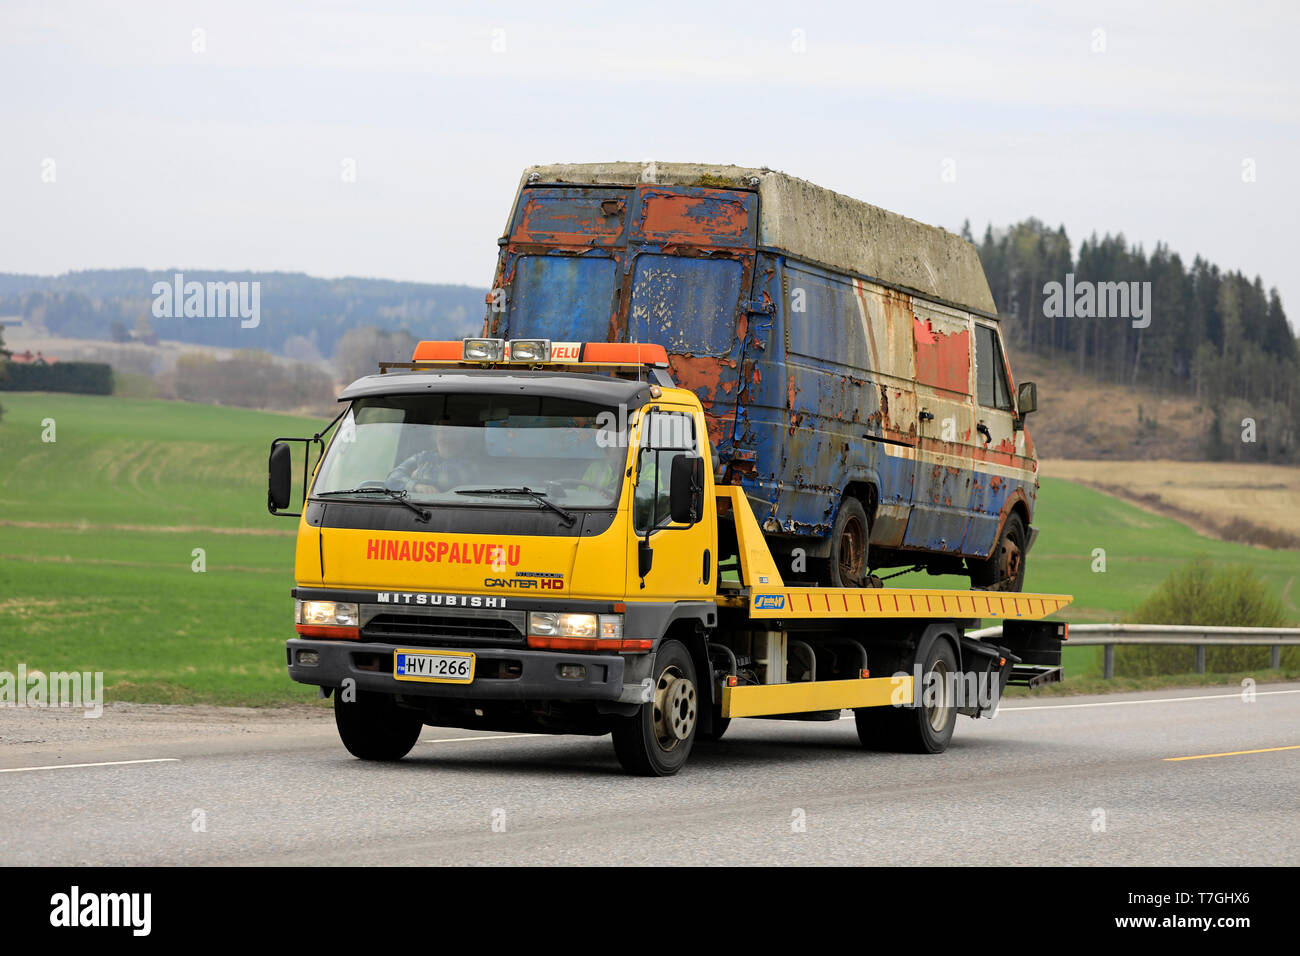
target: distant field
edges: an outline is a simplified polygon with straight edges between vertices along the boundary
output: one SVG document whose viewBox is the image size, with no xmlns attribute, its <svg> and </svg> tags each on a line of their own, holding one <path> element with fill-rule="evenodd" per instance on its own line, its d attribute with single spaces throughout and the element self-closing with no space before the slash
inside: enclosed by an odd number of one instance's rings
<svg viewBox="0 0 1300 956">
<path fill-rule="evenodd" d="M 180 403 L 82 396 L 6 393 L 0 431 L 0 669 L 13 671 L 19 662 L 40 670 L 103 670 L 111 699 L 257 704 L 311 699 L 312 691 L 287 681 L 281 644 L 290 626 L 294 521 L 269 517 L 265 509 L 266 452 L 272 437 L 312 433 L 322 423 L 279 415 Z M 42 419 L 54 418 L 57 442 L 41 442 Z M 205 550 L 206 572 L 191 571 L 194 548 Z"/>
<path fill-rule="evenodd" d="M 1266 528 L 1278 529 L 1297 538 L 1300 545 L 1300 467 L 1251 463 L 1228 463 L 1155 460 L 1127 461 L 1052 460 L 1041 462 L 1042 475 L 1077 482 L 1147 500 L 1137 502 L 1158 509 L 1162 503 L 1184 513 L 1185 520 L 1202 526 L 1200 530 L 1215 531 L 1215 525 L 1234 519 Z"/>
<path fill-rule="evenodd" d="M 323 422 L 243 410 L 147 400 L 6 392 L 0 431 L 0 670 L 14 671 L 20 662 L 40 670 L 103 670 L 113 700 L 267 704 L 312 699 L 313 691 L 288 681 L 283 662 L 283 640 L 289 634 L 294 522 L 267 516 L 265 502 L 266 447 L 275 436 L 309 434 Z M 1252 564 L 1300 621 L 1300 552 L 1263 550 L 1206 538 L 1180 523 L 1050 476 L 1043 481 L 1037 524 L 1042 531 L 1029 559 L 1026 589 L 1072 593 L 1077 599 L 1064 616 L 1071 621 L 1116 620 L 1138 603 L 1176 566 L 1200 553 L 1218 561 Z M 1066 672 L 1086 676 L 1097 671 L 1098 650 L 1069 649 Z M 891 585 L 966 587 L 965 578 L 936 578 L 921 574 L 896 578 Z M 57 442 L 41 442 L 41 421 L 55 419 Z M 1094 548 L 1106 549 L 1106 573 L 1091 571 Z M 206 551 L 206 573 L 191 571 L 194 548 Z"/>
</svg>

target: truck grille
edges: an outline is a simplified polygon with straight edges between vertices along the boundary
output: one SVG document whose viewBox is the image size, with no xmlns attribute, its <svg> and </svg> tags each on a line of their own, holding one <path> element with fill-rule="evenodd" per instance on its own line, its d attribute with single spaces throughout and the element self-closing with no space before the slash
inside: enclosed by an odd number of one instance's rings
<svg viewBox="0 0 1300 956">
<path fill-rule="evenodd" d="M 514 615 L 468 615 L 385 612 L 373 615 L 361 628 L 362 638 L 417 645 L 479 644 L 520 645 L 524 643 L 524 615 L 520 612 L 516 623 Z"/>
</svg>

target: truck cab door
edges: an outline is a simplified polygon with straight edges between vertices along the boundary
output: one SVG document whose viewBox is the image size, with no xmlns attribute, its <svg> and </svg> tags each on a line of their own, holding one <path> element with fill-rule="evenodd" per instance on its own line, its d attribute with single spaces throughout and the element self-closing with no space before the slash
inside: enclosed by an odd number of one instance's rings
<svg viewBox="0 0 1300 956">
<path fill-rule="evenodd" d="M 716 590 L 717 532 L 713 509 L 713 478 L 707 443 L 702 441 L 704 422 L 692 409 L 661 404 L 644 409 L 641 413 L 634 452 L 630 457 L 633 483 L 629 541 L 627 592 L 629 599 L 672 602 L 710 599 Z M 701 520 L 692 525 L 672 524 L 668 510 L 669 481 L 672 459 L 680 455 L 704 455 L 704 506 Z M 651 570 L 643 579 L 639 574 L 638 553 L 640 543 L 648 539 L 653 555 Z"/>
</svg>

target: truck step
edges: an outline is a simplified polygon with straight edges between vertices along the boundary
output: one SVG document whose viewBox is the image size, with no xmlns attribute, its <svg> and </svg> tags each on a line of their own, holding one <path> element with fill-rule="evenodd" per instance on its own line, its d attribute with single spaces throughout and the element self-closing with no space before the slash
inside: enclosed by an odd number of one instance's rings
<svg viewBox="0 0 1300 956">
<path fill-rule="evenodd" d="M 1011 685 L 1030 687 L 1036 687 L 1051 683 L 1061 682 L 1063 678 L 1063 670 L 1062 666 L 1017 664 L 1011 670 L 1007 683 Z"/>
</svg>

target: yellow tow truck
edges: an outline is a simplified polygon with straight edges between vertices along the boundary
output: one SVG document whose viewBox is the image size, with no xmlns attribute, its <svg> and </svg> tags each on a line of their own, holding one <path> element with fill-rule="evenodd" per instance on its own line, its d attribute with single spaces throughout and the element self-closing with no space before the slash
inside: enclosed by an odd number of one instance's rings
<svg viewBox="0 0 1300 956">
<path fill-rule="evenodd" d="M 787 586 L 742 488 L 719 481 L 699 398 L 671 381 L 662 345 L 476 338 L 419 344 L 409 362 L 387 363 L 342 391 L 343 413 L 316 436 L 274 439 L 269 458 L 268 510 L 299 519 L 293 595 L 296 633 L 286 647 L 289 676 L 334 697 L 335 721 L 344 746 L 362 760 L 398 760 L 410 752 L 424 725 L 511 732 L 611 735 L 618 760 L 629 772 L 663 777 L 680 771 L 698 738 L 719 740 L 734 717 L 828 720 L 852 709 L 865 747 L 937 754 L 947 747 L 958 715 L 989 716 L 1007 683 L 1034 684 L 1058 679 L 1065 623 L 1043 620 L 1070 602 L 1070 596 L 996 591 Z M 991 617 L 1005 626 L 996 644 L 965 636 L 966 627 Z"/>
</svg>

